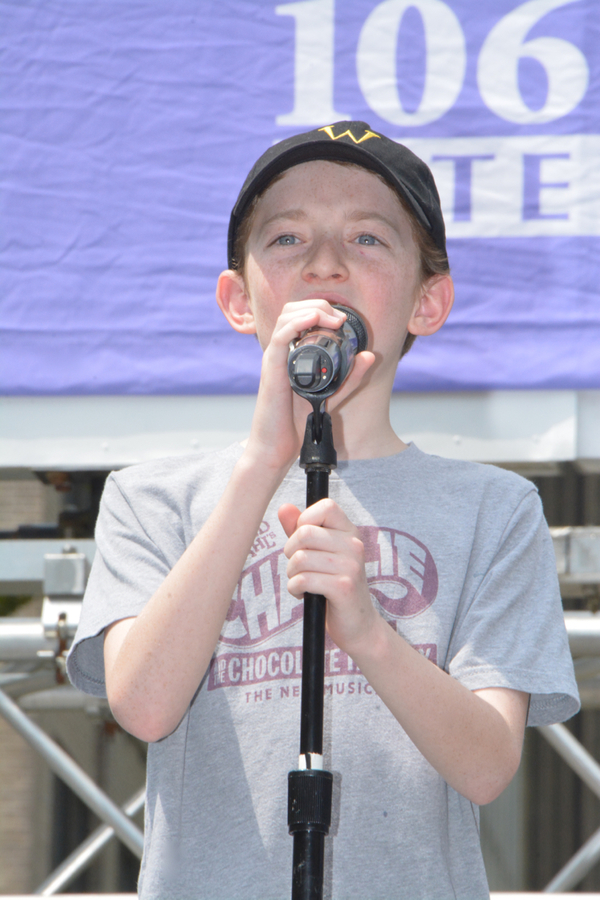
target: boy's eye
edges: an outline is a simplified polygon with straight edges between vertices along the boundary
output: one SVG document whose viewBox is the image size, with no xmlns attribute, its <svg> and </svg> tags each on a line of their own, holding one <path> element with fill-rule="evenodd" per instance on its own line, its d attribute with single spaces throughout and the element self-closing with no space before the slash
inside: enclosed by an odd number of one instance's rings
<svg viewBox="0 0 600 900">
<path fill-rule="evenodd" d="M 278 237 L 275 244 L 287 246 L 288 245 L 292 245 L 298 242 L 297 236 L 286 234 Z"/>
<path fill-rule="evenodd" d="M 370 234 L 361 234 L 357 239 L 357 243 L 364 245 L 375 245 L 379 243 L 377 238 Z"/>
</svg>

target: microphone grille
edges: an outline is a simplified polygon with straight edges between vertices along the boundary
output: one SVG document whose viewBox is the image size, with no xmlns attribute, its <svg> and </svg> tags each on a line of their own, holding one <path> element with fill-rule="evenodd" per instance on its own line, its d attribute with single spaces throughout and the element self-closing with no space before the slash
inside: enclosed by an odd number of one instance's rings
<svg viewBox="0 0 600 900">
<path fill-rule="evenodd" d="M 361 352 L 367 349 L 368 343 L 368 336 L 365 324 L 356 311 L 340 304 L 335 304 L 334 308 L 338 309 L 346 313 L 347 318 L 346 323 L 354 330 L 357 340 L 357 352 Z"/>
</svg>

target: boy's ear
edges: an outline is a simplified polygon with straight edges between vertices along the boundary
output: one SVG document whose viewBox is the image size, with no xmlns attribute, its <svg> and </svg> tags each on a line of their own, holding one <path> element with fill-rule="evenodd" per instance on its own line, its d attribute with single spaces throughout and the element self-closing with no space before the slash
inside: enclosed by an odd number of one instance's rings
<svg viewBox="0 0 600 900">
<path fill-rule="evenodd" d="M 220 275 L 217 283 L 216 294 L 217 303 L 231 326 L 237 331 L 244 334 L 256 334 L 256 326 L 253 314 L 242 275 L 234 270 L 225 270 Z"/>
<path fill-rule="evenodd" d="M 451 310 L 454 299 L 454 287 L 452 279 L 449 274 L 431 276 L 422 286 L 411 317 L 408 324 L 408 331 L 412 334 L 422 336 L 430 335 L 438 331 L 445 322 Z"/>
</svg>

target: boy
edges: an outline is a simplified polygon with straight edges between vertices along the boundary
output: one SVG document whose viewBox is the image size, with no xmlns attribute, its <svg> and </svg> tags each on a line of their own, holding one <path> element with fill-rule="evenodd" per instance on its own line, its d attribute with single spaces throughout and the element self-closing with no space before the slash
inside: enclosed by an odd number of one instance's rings
<svg viewBox="0 0 600 900">
<path fill-rule="evenodd" d="M 326 595 L 328 635 L 324 767 L 337 774 L 333 833 L 326 865 L 327 894 L 339 900 L 483 898 L 489 894 L 479 848 L 477 804 L 492 801 L 510 781 L 519 763 L 525 723 L 544 724 L 573 715 L 579 705 L 562 617 L 552 548 L 535 489 L 529 482 L 496 468 L 432 458 L 403 443 L 389 426 L 389 402 L 398 359 L 414 337 L 432 334 L 442 326 L 454 301 L 439 200 L 429 169 L 408 150 L 358 122 L 343 122 L 296 136 L 266 151 L 248 177 L 230 219 L 229 269 L 218 278 L 217 301 L 233 329 L 257 336 L 265 353 L 251 435 L 243 447 L 135 467 L 109 479 L 97 528 L 98 550 L 68 670 L 75 684 L 92 693 L 107 693 L 116 720 L 149 744 L 145 853 L 140 882 L 141 897 L 264 900 L 290 896 L 292 841 L 286 830 L 287 772 L 294 767 L 298 740 L 302 596 L 305 591 Z M 303 511 L 305 478 L 296 465 L 309 405 L 291 391 L 287 374 L 289 343 L 312 326 L 339 327 L 345 318 L 333 304 L 353 307 L 368 325 L 369 350 L 357 355 L 350 377 L 329 403 L 339 464 L 330 481 L 330 497 Z"/>
</svg>

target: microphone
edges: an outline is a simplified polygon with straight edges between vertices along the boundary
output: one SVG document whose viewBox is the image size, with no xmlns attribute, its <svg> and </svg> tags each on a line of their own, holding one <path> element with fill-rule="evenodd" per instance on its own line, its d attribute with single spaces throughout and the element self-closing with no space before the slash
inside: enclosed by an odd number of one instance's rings
<svg viewBox="0 0 600 900">
<path fill-rule="evenodd" d="M 333 308 L 344 312 L 348 318 L 338 330 L 324 328 L 317 326 L 309 330 L 291 344 L 288 359 L 288 374 L 292 389 L 300 396 L 312 402 L 324 400 L 333 395 L 338 388 L 342 385 L 352 368 L 356 354 L 367 349 L 368 337 L 364 322 L 354 310 L 334 303 Z"/>
</svg>

